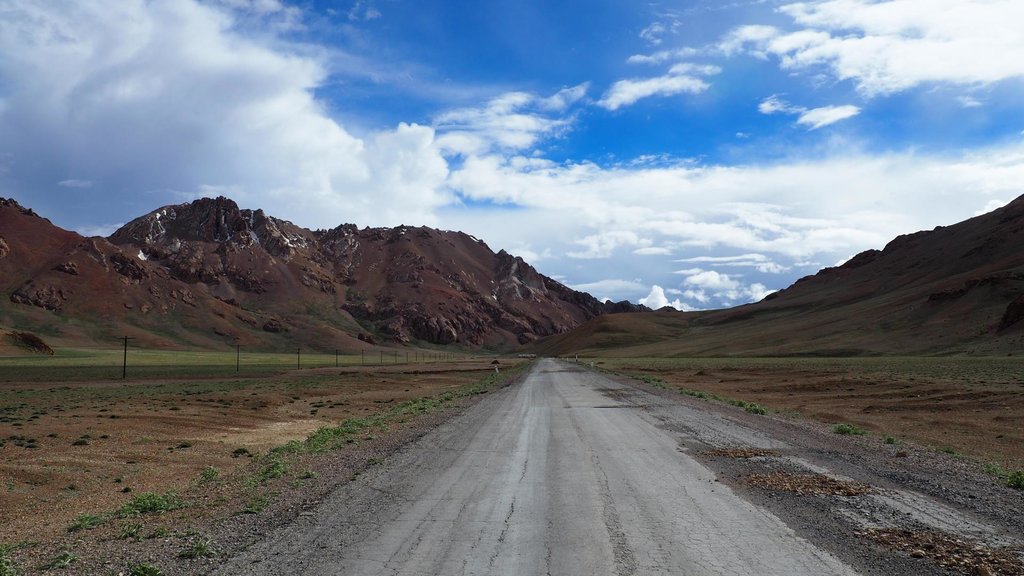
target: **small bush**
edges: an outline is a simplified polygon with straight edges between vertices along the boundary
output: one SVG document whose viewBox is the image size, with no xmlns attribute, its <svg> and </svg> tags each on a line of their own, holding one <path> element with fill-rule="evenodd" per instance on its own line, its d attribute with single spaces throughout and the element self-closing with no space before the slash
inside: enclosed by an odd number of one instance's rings
<svg viewBox="0 0 1024 576">
<path fill-rule="evenodd" d="M 887 434 L 884 438 L 884 443 L 888 445 L 893 445 L 897 443 L 897 440 L 893 437 Z"/>
<path fill-rule="evenodd" d="M 41 567 L 45 570 L 60 569 L 69 567 L 71 563 L 72 563 L 78 559 L 77 555 L 68 551 L 65 551 L 60 554 Z"/>
<path fill-rule="evenodd" d="M 163 572 L 158 568 L 146 563 L 133 563 L 128 565 L 128 576 L 163 576 Z"/>
<path fill-rule="evenodd" d="M 252 455 L 248 449 L 244 448 L 236 448 L 232 453 L 232 457 L 237 458 L 242 456 L 246 456 L 251 457 Z"/>
<path fill-rule="evenodd" d="M 243 513 L 250 514 L 257 514 L 263 511 L 268 506 L 269 502 L 268 498 L 265 496 L 259 495 L 251 498 L 246 506 L 243 510 Z"/>
<path fill-rule="evenodd" d="M 18 576 L 22 573 L 15 562 L 8 557 L 9 549 L 7 546 L 0 545 L 0 576 Z"/>
<path fill-rule="evenodd" d="M 137 538 L 139 535 L 143 526 L 141 523 L 135 522 L 126 522 L 121 522 L 120 529 L 120 537 L 123 539 Z"/>
<path fill-rule="evenodd" d="M 767 409 L 755 403 L 750 403 L 746 405 L 745 410 L 750 413 L 761 415 L 767 414 Z"/>
<path fill-rule="evenodd" d="M 181 557 L 191 559 L 212 557 L 216 555 L 216 547 L 212 540 L 207 538 L 197 538 L 186 548 L 178 555 Z"/>
<path fill-rule="evenodd" d="M 1011 488 L 1019 490 L 1024 490 L 1024 470 L 1019 470 L 1009 474 L 1006 481 L 1006 485 Z"/>
<path fill-rule="evenodd" d="M 846 423 L 841 423 L 833 426 L 833 432 L 840 435 L 866 435 L 867 431 L 855 425 Z"/>
<path fill-rule="evenodd" d="M 101 516 L 89 514 L 81 514 L 75 518 L 67 528 L 68 533 L 69 532 L 92 529 L 103 524 L 106 519 Z"/>
<path fill-rule="evenodd" d="M 81 439 L 77 439 L 70 444 L 73 446 L 80 446 L 89 445 L 89 440 L 84 438 L 79 438 Z"/>
<path fill-rule="evenodd" d="M 161 494 L 149 492 L 144 492 L 132 497 L 132 499 L 121 507 L 117 513 L 122 517 L 127 517 L 150 513 L 165 512 L 179 509 L 185 506 L 184 501 L 174 492 L 169 491 L 161 495 Z"/>
<path fill-rule="evenodd" d="M 204 481 L 208 482 L 213 481 L 219 478 L 220 472 L 218 468 L 211 466 L 207 466 L 200 472 L 200 478 Z"/>
</svg>

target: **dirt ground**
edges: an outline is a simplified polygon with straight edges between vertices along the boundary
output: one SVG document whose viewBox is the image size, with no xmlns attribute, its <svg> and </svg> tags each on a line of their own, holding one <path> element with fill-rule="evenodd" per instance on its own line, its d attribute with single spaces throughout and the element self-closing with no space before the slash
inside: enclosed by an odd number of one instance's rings
<svg viewBox="0 0 1024 576">
<path fill-rule="evenodd" d="M 995 361 L 972 360 L 973 365 L 949 359 L 916 359 L 912 361 L 842 362 L 830 367 L 826 361 L 726 362 L 689 363 L 685 366 L 627 361 L 607 361 L 606 366 L 622 373 L 657 378 L 671 388 L 696 391 L 759 404 L 773 411 L 827 423 L 850 423 L 876 434 L 892 436 L 894 441 L 909 440 L 950 453 L 968 456 L 1012 470 L 1024 469 L 1024 372 L 1016 372 L 1012 365 L 1002 366 Z"/>
<path fill-rule="evenodd" d="M 248 454 L 258 454 L 295 439 L 303 439 L 321 426 L 334 425 L 346 418 L 370 415 L 394 403 L 431 396 L 475 382 L 492 370 L 489 359 L 408 366 L 303 370 L 267 377 L 222 380 L 165 380 L 4 384 L 0 392 L 0 543 L 46 542 L 66 533 L 68 525 L 80 514 L 94 514 L 116 509 L 133 494 L 181 489 L 212 465 L 224 477 L 249 461 Z"/>
</svg>

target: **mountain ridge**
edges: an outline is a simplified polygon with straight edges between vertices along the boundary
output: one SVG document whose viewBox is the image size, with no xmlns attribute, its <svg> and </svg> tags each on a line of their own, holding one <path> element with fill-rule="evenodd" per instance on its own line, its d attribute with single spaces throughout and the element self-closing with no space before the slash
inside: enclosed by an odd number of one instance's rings
<svg viewBox="0 0 1024 576">
<path fill-rule="evenodd" d="M 502 250 L 495 253 L 485 243 L 466 234 L 423 227 L 361 228 L 345 223 L 329 230 L 309 230 L 258 210 L 242 209 L 231 199 L 218 197 L 158 208 L 124 225 L 107 238 L 89 238 L 61 229 L 10 199 L 0 204 L 1 279 L 10 296 L 0 316 L 3 325 L 26 327 L 60 318 L 89 320 L 89 331 L 111 334 L 133 330 L 164 346 L 179 343 L 201 345 L 226 340 L 273 347 L 297 340 L 353 349 L 376 343 L 392 345 L 455 345 L 471 348 L 510 348 L 547 335 L 564 332 L 599 314 L 645 309 L 628 303 L 603 303 L 541 274 L 525 261 Z M 52 316 L 48 319 L 24 307 L 39 309 Z"/>
<path fill-rule="evenodd" d="M 570 333 L 553 336 L 535 344 L 532 350 L 548 354 L 611 353 L 627 355 L 780 356 L 796 355 L 831 356 L 905 354 L 1012 354 L 1024 348 L 1024 254 L 1018 247 L 1024 243 L 1024 195 L 1000 208 L 953 225 L 897 236 L 881 249 L 865 250 L 839 266 L 824 268 L 757 302 L 727 309 L 684 313 L 659 311 L 647 316 L 631 315 L 592 319 Z"/>
</svg>

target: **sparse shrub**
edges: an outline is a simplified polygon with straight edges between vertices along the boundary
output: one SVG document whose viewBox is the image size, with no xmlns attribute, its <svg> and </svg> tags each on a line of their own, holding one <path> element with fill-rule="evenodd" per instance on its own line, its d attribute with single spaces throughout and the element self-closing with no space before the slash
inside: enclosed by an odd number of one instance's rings
<svg viewBox="0 0 1024 576">
<path fill-rule="evenodd" d="M 41 567 L 45 570 L 62 569 L 69 567 L 72 563 L 78 559 L 77 555 L 69 551 L 65 551 L 52 559 Z"/>
<path fill-rule="evenodd" d="M 1009 474 L 1006 481 L 1006 485 L 1011 488 L 1019 490 L 1024 490 L 1024 470 L 1019 470 Z"/>
<path fill-rule="evenodd" d="M 954 455 L 956 454 L 956 450 L 954 448 L 950 447 L 941 447 L 943 448 L 939 448 L 939 451 L 946 454 Z"/>
<path fill-rule="evenodd" d="M 102 516 L 90 514 L 80 514 L 71 522 L 67 528 L 68 533 L 69 532 L 92 529 L 103 524 L 106 519 Z"/>
<path fill-rule="evenodd" d="M 132 499 L 121 507 L 117 513 L 122 517 L 128 517 L 142 514 L 171 511 L 184 507 L 185 503 L 176 493 L 169 491 L 161 495 L 151 492 L 146 492 L 135 495 Z"/>
<path fill-rule="evenodd" d="M 128 576 L 163 576 L 163 572 L 158 568 L 152 565 L 145 563 L 133 563 L 128 565 Z"/>
<path fill-rule="evenodd" d="M 767 409 L 763 407 L 756 403 L 748 403 L 745 408 L 747 412 L 760 415 L 764 415 L 767 414 Z"/>
<path fill-rule="evenodd" d="M 251 498 L 246 506 L 243 510 L 243 513 L 250 514 L 257 514 L 263 511 L 269 505 L 269 500 L 266 496 L 258 495 Z"/>
<path fill-rule="evenodd" d="M 22 573 L 17 565 L 9 556 L 10 547 L 4 545 L 0 545 L 0 576 L 18 576 Z"/>
<path fill-rule="evenodd" d="M 200 478 L 204 481 L 208 482 L 213 481 L 219 478 L 220 472 L 218 468 L 211 466 L 207 466 L 200 472 Z"/>
<path fill-rule="evenodd" d="M 267 457 L 265 465 L 260 470 L 258 474 L 259 481 L 264 482 L 273 479 L 279 478 L 287 472 L 287 465 L 277 454 L 273 454 Z"/>
<path fill-rule="evenodd" d="M 82 438 L 78 438 L 80 439 L 77 439 L 70 444 L 73 446 L 80 446 L 89 445 L 89 443 L 88 439 Z"/>
<path fill-rule="evenodd" d="M 840 435 L 866 435 L 867 431 L 855 425 L 846 423 L 841 423 L 833 426 L 833 432 Z"/>
<path fill-rule="evenodd" d="M 316 473 L 312 470 L 310 469 L 306 469 L 299 477 L 299 479 L 312 479 L 317 477 Z"/>
<path fill-rule="evenodd" d="M 232 453 L 232 457 L 237 458 L 237 457 L 246 456 L 251 457 L 252 455 L 248 449 L 244 448 L 236 448 Z"/>
<path fill-rule="evenodd" d="M 212 557 L 216 555 L 216 548 L 214 543 L 211 539 L 205 538 L 197 538 L 186 548 L 178 556 L 190 559 Z"/>
<path fill-rule="evenodd" d="M 897 439 L 889 435 L 884 436 L 884 443 L 888 445 L 893 445 L 897 443 Z"/>
<path fill-rule="evenodd" d="M 143 526 L 142 523 L 125 521 L 120 524 L 120 537 L 123 539 L 137 538 L 139 535 Z"/>
</svg>

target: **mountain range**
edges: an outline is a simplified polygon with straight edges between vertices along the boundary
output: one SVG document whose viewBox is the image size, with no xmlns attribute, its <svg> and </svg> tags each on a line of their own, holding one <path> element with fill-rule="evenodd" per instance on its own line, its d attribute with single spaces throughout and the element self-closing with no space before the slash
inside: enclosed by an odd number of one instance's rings
<svg viewBox="0 0 1024 576">
<path fill-rule="evenodd" d="M 323 350 L 354 350 L 374 345 L 405 346 L 456 345 L 467 348 L 506 349 L 570 330 L 592 318 L 609 313 L 647 310 L 629 303 L 605 303 L 540 274 L 525 261 L 502 250 L 495 254 L 484 242 L 466 234 L 423 227 L 361 228 L 348 223 L 329 230 L 312 231 L 256 210 L 242 209 L 231 199 L 221 197 L 159 208 L 126 224 L 108 238 L 86 237 L 60 228 L 12 200 L 0 199 L 0 288 L 9 296 L 0 303 L 0 325 L 9 330 L 25 330 L 70 343 L 108 343 L 125 334 L 155 346 L 221 347 L 237 343 L 251 348 L 278 349 L 300 345 Z"/>
<path fill-rule="evenodd" d="M 630 314 L 592 319 L 571 333 L 554 336 L 533 346 L 540 353 L 611 353 L 628 356 L 770 356 L 803 355 L 832 356 L 879 355 L 1012 354 L 1024 351 L 1024 218 L 1024 196 L 1001 208 L 950 226 L 898 236 L 881 249 L 862 252 L 840 266 L 825 268 L 758 302 L 729 309 L 687 313 L 663 310 L 650 314 Z"/>
<path fill-rule="evenodd" d="M 351 224 L 314 232 L 221 197 L 159 208 L 126 224 L 108 238 L 86 237 L 60 228 L 12 200 L 0 200 L 0 288 L 9 296 L 0 302 L 0 329 L 35 333 L 68 344 L 110 345 L 123 334 L 155 346 L 223 347 L 229 343 L 270 350 L 297 346 L 352 351 L 372 346 L 456 346 L 469 349 L 508 350 L 521 347 L 542 354 L 610 354 L 633 356 L 1012 354 L 1024 346 L 1024 196 L 992 212 L 953 225 L 896 237 L 882 249 L 862 252 L 840 266 L 825 268 L 756 303 L 726 309 L 684 313 L 669 309 L 654 311 L 626 302 L 601 302 L 539 273 L 526 262 L 466 234 L 423 227 L 359 228 Z"/>
</svg>

